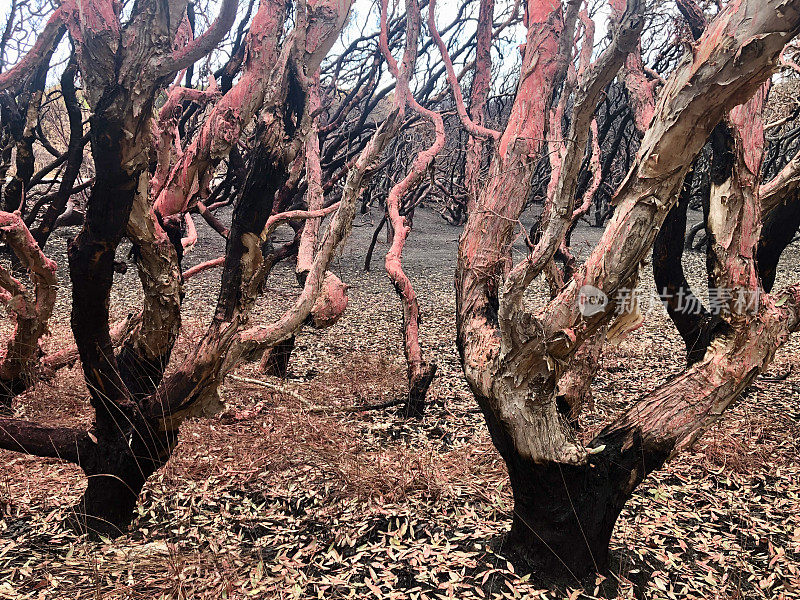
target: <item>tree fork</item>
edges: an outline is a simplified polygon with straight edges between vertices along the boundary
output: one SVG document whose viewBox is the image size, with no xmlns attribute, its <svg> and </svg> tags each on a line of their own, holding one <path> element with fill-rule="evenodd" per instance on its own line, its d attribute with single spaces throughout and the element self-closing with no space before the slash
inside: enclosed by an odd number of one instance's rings
<svg viewBox="0 0 800 600">
<path fill-rule="evenodd" d="M 574 37 L 561 18 L 562 3 L 528 5 L 528 42 L 523 60 L 524 79 L 482 197 L 484 215 L 471 215 L 460 243 L 457 281 L 458 343 L 467 379 L 483 410 L 492 438 L 508 465 L 516 505 L 509 545 L 535 567 L 580 575 L 602 567 L 607 560 L 609 538 L 619 511 L 642 478 L 700 435 L 770 361 L 776 347 L 796 325 L 797 291 L 766 305 L 756 319 L 736 323 L 737 333 L 720 331 L 702 361 L 646 397 L 586 446 L 579 445 L 556 406 L 555 383 L 564 365 L 575 359 L 576 353 L 604 324 L 618 326 L 612 309 L 589 317 L 580 312 L 579 291 L 585 285 L 597 286 L 608 297 L 635 284 L 639 267 L 676 198 L 691 162 L 725 114 L 755 93 L 774 71 L 782 47 L 800 30 L 800 2 L 751 0 L 726 6 L 694 49 L 691 64 L 682 64 L 666 83 L 658 109 L 643 140 L 635 164 L 618 191 L 615 215 L 590 257 L 554 300 L 534 314 L 521 303 L 523 292 L 560 246 L 574 195 L 557 196 L 542 238 L 532 255 L 510 270 L 502 263 L 524 201 L 503 175 L 540 150 L 526 143 L 524 159 L 513 157 L 516 137 L 524 130 L 527 139 L 544 139 L 546 110 L 531 111 L 538 99 L 548 102 L 559 80 L 556 61 L 563 46 L 571 47 Z M 728 245 L 733 254 L 722 261 L 737 270 L 752 233 L 749 220 L 739 231 L 743 244 Z M 569 141 L 581 139 L 592 113 L 571 119 Z M 588 93 L 585 107 L 577 97 L 574 110 L 595 109 L 597 96 Z M 606 62 L 608 82 L 621 65 L 618 54 Z M 563 190 L 569 190 L 574 165 L 562 165 Z M 731 208 L 719 217 L 730 219 L 754 213 Z M 629 52 L 630 37 L 615 50 Z M 514 178 L 521 181 L 528 173 L 519 168 Z M 741 279 L 717 280 L 730 287 Z"/>
</svg>

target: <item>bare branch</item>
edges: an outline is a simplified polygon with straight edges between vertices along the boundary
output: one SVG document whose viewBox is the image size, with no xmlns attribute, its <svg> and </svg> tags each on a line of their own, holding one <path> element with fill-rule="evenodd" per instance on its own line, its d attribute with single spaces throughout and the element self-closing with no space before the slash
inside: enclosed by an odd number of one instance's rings
<svg viewBox="0 0 800 600">
<path fill-rule="evenodd" d="M 161 59 L 157 72 L 158 76 L 162 76 L 180 71 L 188 67 L 212 51 L 229 31 L 235 21 L 238 5 L 238 0 L 223 0 L 218 17 L 202 35 L 190 42 L 184 47 L 174 51 L 172 55 Z"/>
<path fill-rule="evenodd" d="M 65 6 L 60 6 L 53 13 L 42 31 L 38 36 L 33 46 L 23 58 L 13 67 L 0 75 L 0 91 L 16 86 L 30 73 L 39 66 L 45 57 L 49 57 L 55 45 L 63 34 L 64 30 L 63 18 L 66 10 Z"/>
</svg>

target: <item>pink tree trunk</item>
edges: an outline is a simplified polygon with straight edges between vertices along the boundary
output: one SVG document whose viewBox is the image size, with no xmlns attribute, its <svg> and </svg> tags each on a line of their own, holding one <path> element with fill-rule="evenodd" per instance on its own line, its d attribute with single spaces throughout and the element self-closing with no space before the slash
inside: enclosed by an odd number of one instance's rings
<svg viewBox="0 0 800 600">
<path fill-rule="evenodd" d="M 387 200 L 387 212 L 392 238 L 391 246 L 385 257 L 385 269 L 401 300 L 403 323 L 402 330 L 409 385 L 409 393 L 405 408 L 406 416 L 421 417 L 424 413 L 426 394 L 436 372 L 436 366 L 424 360 L 419 340 L 420 309 L 415 290 L 402 265 L 402 253 L 410 228 L 405 216 L 401 215 L 401 203 L 416 187 L 422 180 L 435 157 L 444 146 L 445 138 L 443 119 L 440 115 L 419 105 L 413 97 L 409 88 L 409 79 L 414 71 L 421 18 L 419 6 L 416 0 L 406 0 L 406 43 L 402 66 L 398 66 L 390 51 L 388 44 L 388 1 L 382 0 L 380 46 L 390 70 L 396 81 L 395 106 L 400 115 L 404 115 L 407 105 L 434 126 L 436 136 L 433 145 L 417 154 L 408 174 L 390 190 Z M 433 3 L 428 10 L 433 11 Z"/>
<path fill-rule="evenodd" d="M 42 253 L 19 214 L 0 212 L 0 237 L 14 252 L 23 267 L 27 269 L 34 288 L 33 294 L 5 268 L 0 267 L 0 299 L 4 304 L 14 324 L 14 329 L 7 344 L 5 352 L 0 359 L 0 407 L 8 409 L 14 397 L 24 391 L 35 380 L 40 351 L 40 339 L 47 332 L 48 320 L 52 314 L 57 292 L 56 264 Z"/>
</svg>

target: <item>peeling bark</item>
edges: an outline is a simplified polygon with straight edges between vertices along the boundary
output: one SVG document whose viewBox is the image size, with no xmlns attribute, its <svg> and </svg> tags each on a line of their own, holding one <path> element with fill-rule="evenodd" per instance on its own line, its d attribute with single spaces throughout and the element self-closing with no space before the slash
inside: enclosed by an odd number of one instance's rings
<svg viewBox="0 0 800 600">
<path fill-rule="evenodd" d="M 324 199 L 322 184 L 322 172 L 320 163 L 319 130 L 318 118 L 314 117 L 305 142 L 306 178 L 308 182 L 306 197 L 306 204 L 309 211 L 317 211 L 323 209 Z M 296 273 L 299 283 L 302 285 L 312 263 L 315 252 L 321 218 L 314 218 L 305 220 L 297 256 Z M 319 90 L 319 83 L 318 79 L 311 83 L 309 90 L 309 109 L 313 115 L 320 107 Z"/>
<path fill-rule="evenodd" d="M 140 320 L 123 344 L 117 358 L 121 377 L 134 398 L 143 398 L 153 393 L 161 380 L 180 330 L 181 322 L 180 310 L 184 294 L 182 284 L 179 257 L 176 247 L 180 245 L 180 231 L 176 232 L 172 240 L 159 222 L 156 215 L 149 206 L 146 179 L 142 176 L 126 228 L 126 234 L 134 246 L 133 252 L 144 294 L 144 302 Z"/>
<path fill-rule="evenodd" d="M 185 9 L 186 2 L 147 4 L 131 15 L 125 27 L 120 25 L 118 6 L 109 0 L 86 0 L 80 4 L 66 0 L 57 12 L 71 34 L 84 86 L 84 97 L 91 111 L 90 133 L 96 178 L 89 197 L 84 225 L 79 235 L 69 244 L 68 253 L 73 296 L 71 322 L 95 416 L 89 444 L 82 447 L 79 464 L 89 477 L 87 489 L 75 511 L 77 526 L 107 533 L 116 533 L 129 522 L 140 490 L 147 477 L 161 464 L 172 441 L 156 434 L 137 403 L 136 389 L 128 389 L 115 356 L 109 329 L 109 297 L 113 278 L 116 249 L 126 230 L 137 189 L 145 196 L 151 118 L 155 97 L 174 74 L 163 70 L 162 57 L 172 55 L 175 35 Z M 224 33 L 223 21 L 204 41 L 219 40 Z"/>
<path fill-rule="evenodd" d="M 530 256 L 508 272 L 507 251 L 519 212 L 511 188 L 498 187 L 510 166 L 502 162 L 525 115 L 518 106 L 531 106 L 533 93 L 524 96 L 526 80 L 536 80 L 536 97 L 551 98 L 558 69 L 547 70 L 542 55 L 554 63 L 573 31 L 551 26 L 555 18 L 528 8 L 529 37 L 547 31 L 552 38 L 528 43 L 518 97 L 495 162 L 505 167 L 492 172 L 478 209 L 488 213 L 470 220 L 461 241 L 457 277 L 459 345 L 466 375 L 487 420 L 492 439 L 508 465 L 515 500 L 514 519 L 506 546 L 510 553 L 550 573 L 580 574 L 606 566 L 609 539 L 620 510 L 640 480 L 706 428 L 769 360 L 774 348 L 796 321 L 792 308 L 775 320 L 774 304 L 754 319 L 732 319 L 732 325 L 717 336 L 704 359 L 681 376 L 652 393 L 632 411 L 607 428 L 585 448 L 578 446 L 570 432 L 568 406 L 559 407 L 556 383 L 567 365 L 575 365 L 588 339 L 609 325 L 613 331 L 628 328 L 633 315 L 624 314 L 616 321 L 615 291 L 634 287 L 640 266 L 676 197 L 689 166 L 716 124 L 736 105 L 748 99 L 774 71 L 782 46 L 800 29 L 800 5 L 776 1 L 728 4 L 695 46 L 693 60 L 679 68 L 668 81 L 631 172 L 617 193 L 618 207 L 597 248 L 555 299 L 534 315 L 521 304 L 522 292 L 558 250 L 572 217 L 574 193 L 567 194 L 574 166 L 564 163 L 552 205 L 545 211 L 542 237 Z M 740 241 L 723 246 L 736 256 L 725 260 L 728 285 L 752 286 L 752 273 L 744 270 L 746 250 L 755 246 L 752 202 L 745 192 L 743 202 L 729 208 L 724 217 L 727 223 L 750 215 L 741 228 L 722 228 Z M 640 8 L 630 1 L 613 34 L 619 43 L 594 65 L 585 87 L 609 81 L 636 44 L 642 23 L 633 16 Z M 578 85 L 570 138 L 585 142 L 597 96 Z M 596 286 L 611 299 L 606 310 L 584 318 L 576 301 L 583 285 Z M 539 110 L 535 131 L 544 132 L 546 110 Z M 536 48 L 537 60 L 531 69 L 527 49 Z M 756 331 L 766 339 L 748 351 Z M 581 155 L 572 150 L 564 156 L 567 161 L 580 161 Z M 560 15 L 560 6 L 553 6 L 551 15 Z M 525 137 L 542 140 L 542 134 Z"/>
<path fill-rule="evenodd" d="M 0 406 L 9 408 L 14 397 L 28 388 L 34 379 L 34 371 L 41 351 L 39 345 L 40 339 L 48 330 L 48 321 L 53 311 L 57 293 L 56 264 L 43 254 L 19 215 L 15 213 L 0 212 L 0 237 L 13 251 L 23 267 L 27 269 L 34 288 L 32 294 L 4 268 L 0 267 L 0 298 L 15 326 L 0 362 Z"/>
</svg>

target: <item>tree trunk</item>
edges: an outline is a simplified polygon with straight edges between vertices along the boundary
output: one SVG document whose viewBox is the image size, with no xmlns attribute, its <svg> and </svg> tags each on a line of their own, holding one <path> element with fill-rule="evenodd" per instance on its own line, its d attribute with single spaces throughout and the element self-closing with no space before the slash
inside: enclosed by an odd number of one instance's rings
<svg viewBox="0 0 800 600">
<path fill-rule="evenodd" d="M 494 0 L 480 0 L 476 38 L 476 50 L 475 69 L 470 96 L 469 114 L 471 121 L 480 126 L 484 124 L 486 103 L 491 85 L 491 52 L 494 9 Z M 474 209 L 478 199 L 480 184 L 480 170 L 483 157 L 484 139 L 478 136 L 470 135 L 467 145 L 464 168 L 464 184 L 467 190 L 467 199 L 466 214 Z M 466 217 L 463 211 L 459 215 L 459 220 Z M 464 223 L 455 223 L 459 225 Z"/>
<path fill-rule="evenodd" d="M 133 252 L 144 294 L 144 303 L 140 319 L 128 337 L 124 341 L 117 357 L 121 377 L 133 397 L 138 400 L 145 398 L 156 390 L 162 379 L 180 330 L 181 322 L 180 310 L 184 294 L 182 284 L 180 264 L 183 252 L 180 228 L 174 224 L 160 222 L 155 212 L 150 209 L 147 199 L 147 178 L 142 176 L 126 228 L 126 234 L 133 244 Z"/>
<path fill-rule="evenodd" d="M 777 272 L 777 267 L 781 256 L 786 247 L 791 243 L 800 226 L 800 194 L 794 190 L 784 202 L 780 203 L 764 216 L 761 236 L 758 247 L 757 254 L 758 271 L 765 291 L 770 292 L 774 284 Z"/>
<path fill-rule="evenodd" d="M 287 378 L 288 366 L 291 355 L 295 345 L 296 336 L 290 336 L 285 340 L 265 350 L 259 367 L 260 371 L 266 375 L 277 377 L 284 379 Z"/>
<path fill-rule="evenodd" d="M 365 259 L 364 267 L 364 271 L 369 272 L 370 270 L 372 258 L 379 234 L 385 225 L 387 224 L 388 217 L 385 213 L 381 220 L 374 230 Z"/>
<path fill-rule="evenodd" d="M 416 292 L 402 265 L 402 253 L 411 228 L 414 202 L 413 197 L 433 161 L 445 145 L 445 134 L 443 120 L 440 114 L 419 105 L 413 97 L 409 88 L 409 79 L 413 74 L 421 22 L 420 9 L 416 0 L 406 0 L 406 45 L 401 69 L 392 56 L 388 45 L 387 18 L 388 6 L 387 1 L 383 0 L 381 14 L 381 50 L 397 83 L 397 91 L 395 97 L 395 108 L 403 116 L 407 106 L 432 125 L 435 132 L 435 140 L 430 146 L 418 152 L 408 172 L 402 180 L 392 186 L 386 201 L 387 225 L 387 237 L 391 231 L 391 244 L 384 261 L 385 270 L 400 299 L 402 307 L 402 327 L 404 351 L 407 363 L 409 393 L 404 411 L 406 415 L 421 418 L 424 413 L 426 394 L 436 372 L 436 366 L 429 363 L 424 359 L 419 339 L 419 327 L 421 323 L 421 314 Z M 401 211 L 403 201 L 407 202 L 406 209 Z M 429 18 L 432 25 L 433 12 L 429 12 Z"/>
<path fill-rule="evenodd" d="M 13 251 L 19 265 L 27 269 L 34 289 L 31 294 L 23 284 L 0 266 L 0 300 L 4 303 L 15 326 L 0 362 L 0 408 L 9 409 L 14 398 L 26 390 L 34 380 L 40 353 L 40 339 L 47 332 L 48 322 L 55 304 L 57 292 L 56 264 L 43 254 L 19 215 L 15 213 L 0 212 L 0 237 Z"/>
<path fill-rule="evenodd" d="M 72 523 L 78 530 L 108 537 L 116 537 L 124 533 L 134 516 L 139 495 L 149 477 L 166 462 L 171 445 L 152 431 L 137 431 L 128 440 L 120 431 L 120 427 L 110 422 L 96 424 L 91 433 L 97 441 L 91 440 L 86 442 L 78 463 L 87 475 L 87 488 L 73 511 L 71 518 Z"/>
<path fill-rule="evenodd" d="M 574 34 L 571 3 L 563 16 L 561 2 L 541 3 L 527 13 L 528 37 L 522 67 L 524 73 L 506 131 L 498 146 L 479 204 L 482 214 L 471 215 L 461 239 L 456 280 L 458 343 L 466 378 L 482 409 L 492 439 L 507 464 L 515 501 L 514 518 L 505 549 L 541 574 L 578 577 L 607 565 L 609 540 L 620 510 L 643 478 L 697 438 L 771 361 L 775 349 L 798 324 L 796 288 L 776 298 L 766 298 L 757 315 L 736 314 L 716 335 L 701 361 L 649 394 L 584 447 L 574 435 L 568 403 L 558 401 L 558 378 L 578 360 L 578 352 L 606 325 L 615 333 L 626 331 L 635 320 L 635 311 L 616 312 L 616 292 L 636 286 L 639 268 L 675 201 L 690 165 L 717 124 L 732 109 L 756 93 L 772 73 L 783 46 L 800 28 L 800 3 L 775 0 L 728 4 L 693 50 L 692 59 L 678 68 L 668 81 L 630 173 L 617 192 L 615 215 L 592 254 L 554 300 L 533 313 L 522 303 L 525 290 L 552 259 L 564 239 L 573 210 L 574 182 L 598 97 L 637 42 L 643 22 L 635 16 L 643 7 L 630 0 L 620 22 L 612 23 L 612 42 L 577 87 L 567 143 L 577 145 L 564 154 L 559 181 L 543 217 L 542 236 L 527 259 L 512 267 L 508 253 L 528 191 L 526 185 L 547 133 L 545 116 L 566 67 L 558 63 L 570 55 Z M 717 243 L 713 245 L 716 286 L 745 291 L 759 288 L 751 257 L 757 240 L 755 197 L 748 186 L 758 169 L 746 158 L 735 181 L 743 191 L 711 206 Z M 595 314 L 583 313 L 580 297 L 593 288 L 605 295 L 609 305 Z M 742 137 L 749 142 L 758 137 L 756 130 Z"/>
<path fill-rule="evenodd" d="M 65 169 L 55 196 L 45 212 L 39 226 L 33 233 L 40 247 L 44 248 L 50 235 L 55 228 L 58 220 L 67 206 L 75 181 L 79 175 L 83 157 L 84 141 L 82 115 L 76 92 L 74 79 L 77 71 L 77 63 L 73 58 L 68 64 L 60 79 L 61 89 L 69 123 L 69 136 Z"/>
<path fill-rule="evenodd" d="M 618 498 L 612 483 L 602 469 L 552 463 L 543 465 L 519 460 L 518 456 L 506 462 L 513 491 L 514 507 L 511 529 L 504 540 L 502 549 L 504 554 L 535 573 L 571 583 L 591 572 L 600 572 L 608 566 L 610 541 L 614 526 L 627 498 Z"/>
<path fill-rule="evenodd" d="M 703 305 L 702 301 L 694 295 L 686 279 L 682 264 L 686 226 L 686 220 L 692 177 L 692 170 L 685 179 L 677 204 L 670 210 L 655 240 L 653 250 L 653 269 L 656 291 L 661 297 L 669 316 L 678 330 L 686 346 L 687 363 L 691 365 L 701 360 L 710 341 L 711 329 L 711 315 Z"/>
</svg>

